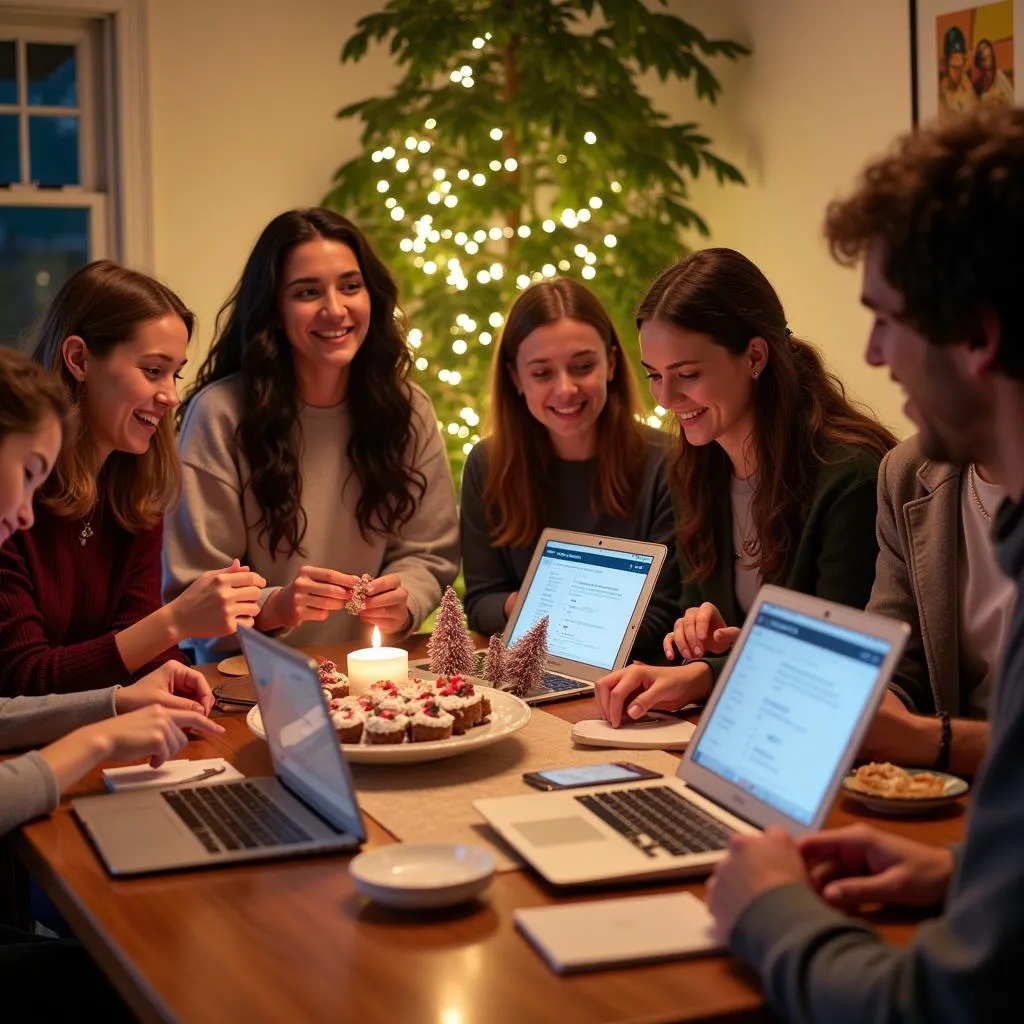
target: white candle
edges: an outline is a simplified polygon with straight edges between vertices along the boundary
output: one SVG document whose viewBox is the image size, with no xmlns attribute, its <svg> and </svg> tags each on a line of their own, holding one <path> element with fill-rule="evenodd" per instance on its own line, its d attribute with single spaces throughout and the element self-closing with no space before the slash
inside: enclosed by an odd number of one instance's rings
<svg viewBox="0 0 1024 1024">
<path fill-rule="evenodd" d="M 375 626 L 373 632 L 372 647 L 356 650 L 347 655 L 347 672 L 350 682 L 350 692 L 356 694 L 364 692 L 375 682 L 382 680 L 389 680 L 399 684 L 406 682 L 408 677 L 408 652 L 401 648 L 382 647 L 379 628 Z"/>
</svg>

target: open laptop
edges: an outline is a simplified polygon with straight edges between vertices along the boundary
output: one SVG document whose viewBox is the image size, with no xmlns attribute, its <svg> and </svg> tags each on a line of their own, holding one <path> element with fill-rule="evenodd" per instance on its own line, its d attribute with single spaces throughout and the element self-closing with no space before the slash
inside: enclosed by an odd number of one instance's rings
<svg viewBox="0 0 1024 1024">
<path fill-rule="evenodd" d="M 668 552 L 665 545 L 546 528 L 540 536 L 504 632 L 505 646 L 511 646 L 545 615 L 549 617 L 548 640 L 549 655 L 543 682 L 525 697 L 527 703 L 535 704 L 591 692 L 597 679 L 625 665 Z M 485 651 L 478 651 L 478 676 L 482 673 Z M 413 667 L 428 668 L 429 662 L 419 662 Z"/>
<path fill-rule="evenodd" d="M 778 824 L 795 836 L 822 826 L 843 777 L 856 754 L 909 634 L 906 624 L 768 585 L 761 589 L 674 779 L 480 800 L 474 804 L 491 826 L 547 880 L 557 886 L 706 873 L 723 855 L 733 832 L 754 833 Z"/>
<path fill-rule="evenodd" d="M 354 849 L 367 838 L 351 778 L 323 699 L 316 664 L 306 656 L 251 629 L 240 627 L 238 631 L 257 693 L 276 777 L 259 777 L 200 786 L 118 793 L 74 799 L 71 805 L 111 874 L 125 875 Z"/>
</svg>

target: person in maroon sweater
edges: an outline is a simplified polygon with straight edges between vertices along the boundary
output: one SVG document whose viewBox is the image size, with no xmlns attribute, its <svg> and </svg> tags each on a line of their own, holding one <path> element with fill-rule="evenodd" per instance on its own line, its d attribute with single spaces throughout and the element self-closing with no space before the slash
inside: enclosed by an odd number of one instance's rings
<svg viewBox="0 0 1024 1024">
<path fill-rule="evenodd" d="M 54 298 L 39 330 L 33 359 L 58 374 L 79 417 L 77 436 L 63 449 L 38 505 L 35 527 L 12 537 L 0 552 L 0 696 L 70 692 L 129 683 L 171 658 L 185 659 L 176 646 L 183 638 L 224 636 L 254 620 L 262 578 L 237 563 L 202 575 L 174 601 L 161 606 L 162 517 L 177 496 L 180 472 L 170 413 L 179 403 L 176 386 L 195 318 L 176 295 L 156 280 L 108 261 L 96 261 L 72 275 Z"/>
</svg>

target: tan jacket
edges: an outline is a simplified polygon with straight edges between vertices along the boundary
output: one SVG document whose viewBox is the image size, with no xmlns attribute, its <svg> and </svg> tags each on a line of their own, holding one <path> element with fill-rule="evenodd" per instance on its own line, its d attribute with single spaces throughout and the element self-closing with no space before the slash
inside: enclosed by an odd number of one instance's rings
<svg viewBox="0 0 1024 1024">
<path fill-rule="evenodd" d="M 879 548 L 875 580 L 867 610 L 907 622 L 912 632 L 890 687 L 916 712 L 933 714 L 942 709 L 953 715 L 967 714 L 965 696 L 971 692 L 972 681 L 963 678 L 958 651 L 959 615 L 958 557 L 961 527 L 960 502 L 961 468 L 925 459 L 915 436 L 899 445 L 884 457 L 878 475 L 878 507 L 876 529 Z"/>
</svg>

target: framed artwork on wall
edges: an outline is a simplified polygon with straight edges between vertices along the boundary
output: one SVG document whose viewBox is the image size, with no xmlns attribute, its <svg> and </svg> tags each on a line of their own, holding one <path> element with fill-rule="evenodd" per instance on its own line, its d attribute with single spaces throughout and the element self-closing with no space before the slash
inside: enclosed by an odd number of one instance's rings
<svg viewBox="0 0 1024 1024">
<path fill-rule="evenodd" d="M 1024 105 L 1024 93 L 1020 81 L 1024 71 L 1024 0 L 994 0 L 973 4 L 968 0 L 910 0 L 910 24 L 913 121 L 915 125 L 949 118 L 982 104 Z"/>
</svg>

